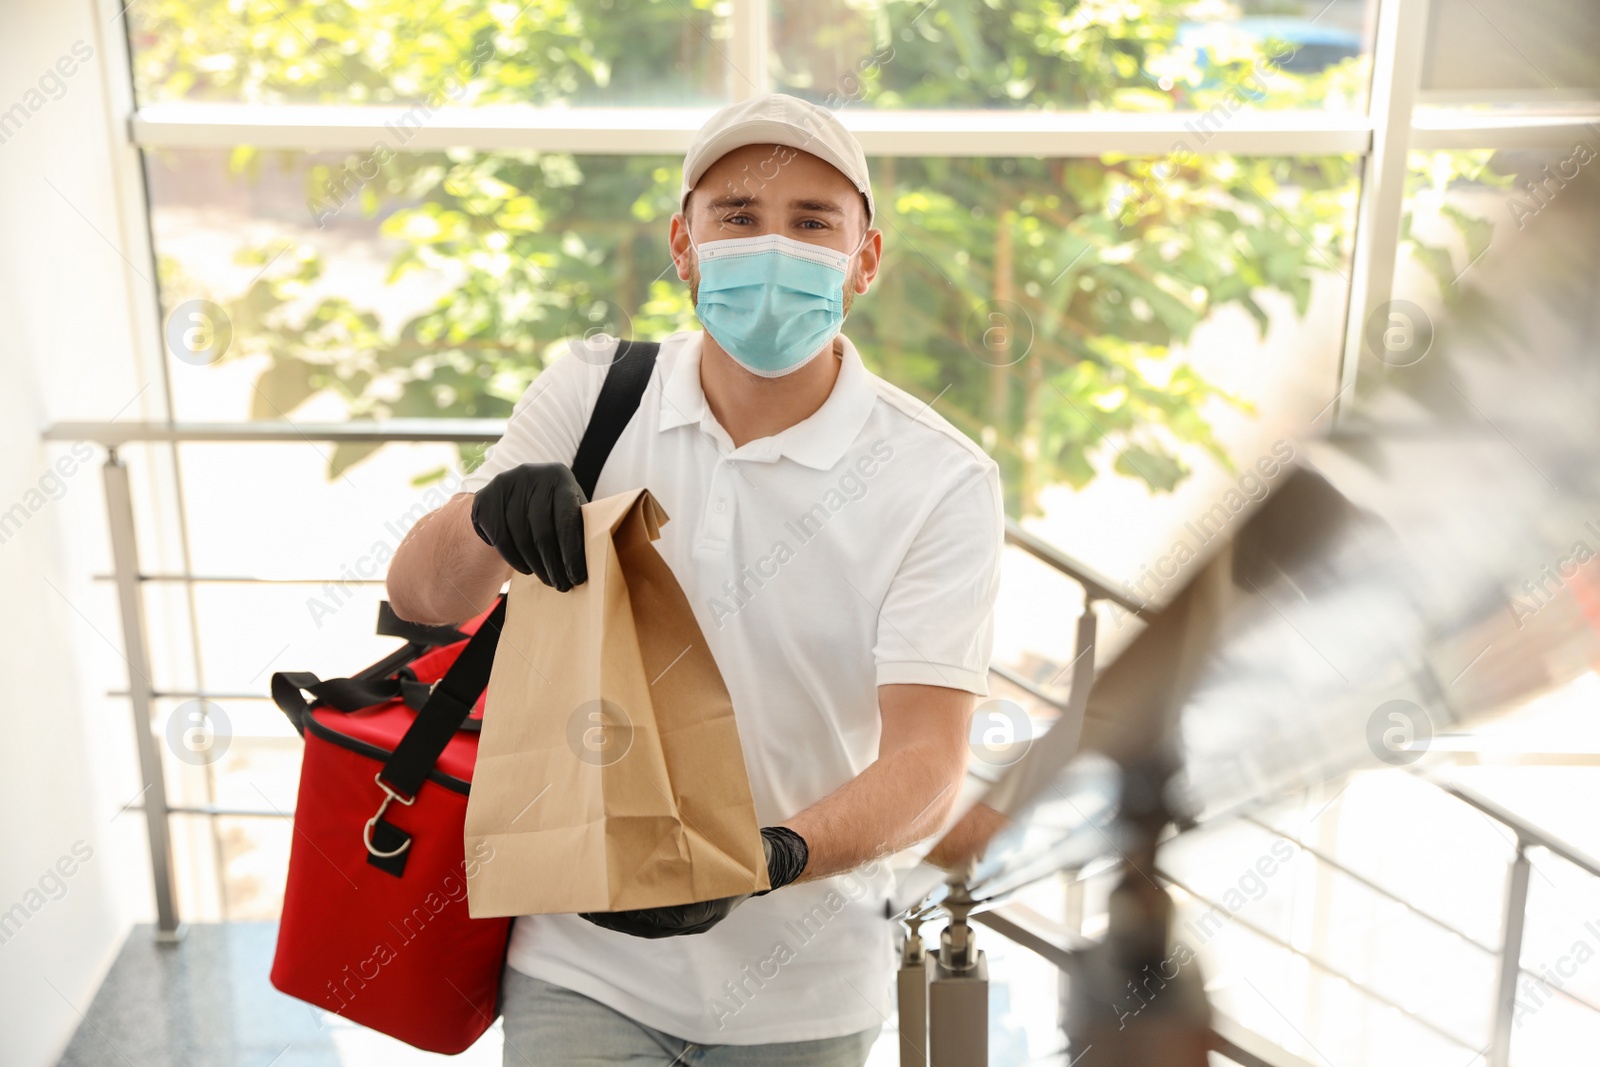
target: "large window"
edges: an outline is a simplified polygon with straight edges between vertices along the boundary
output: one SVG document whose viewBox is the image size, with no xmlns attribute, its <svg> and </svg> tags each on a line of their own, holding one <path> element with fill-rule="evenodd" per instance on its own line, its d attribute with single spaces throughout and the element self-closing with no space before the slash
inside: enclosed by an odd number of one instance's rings
<svg viewBox="0 0 1600 1067">
<path fill-rule="evenodd" d="M 874 371 L 923 400 L 1000 462 L 1010 517 L 1117 580 L 1138 576 L 1201 501 L 1211 502 L 1280 435 L 1324 431 L 1340 419 L 1414 414 L 1399 358 L 1370 339 L 1393 299 L 1458 307 L 1528 255 L 1505 197 L 1570 160 L 1597 110 L 1590 19 L 1566 34 L 1552 0 L 1530 21 L 1502 2 L 1435 0 L 1431 24 L 1411 0 L 1022 0 L 837 0 L 784 4 L 747 0 L 365 0 L 142 0 L 125 10 L 141 169 L 120 177 L 147 201 L 165 346 L 163 391 L 178 422 L 301 424 L 359 419 L 501 417 L 568 339 L 596 331 L 654 339 L 698 324 L 665 250 L 684 148 L 713 108 L 775 88 L 838 110 L 869 153 L 887 254 L 879 283 L 856 303 L 845 329 Z M 172 801 L 198 812 L 175 818 L 180 913 L 196 920 L 274 916 L 290 835 L 279 815 L 292 809 L 300 745 L 263 694 L 271 670 L 348 674 L 392 645 L 370 633 L 384 561 L 412 521 L 441 500 L 482 446 L 323 444 L 310 437 L 285 444 L 186 443 L 126 449 L 138 478 L 171 488 L 182 527 L 164 539 L 148 602 L 157 637 L 158 734 L 201 699 L 224 711 L 230 738 L 214 759 L 166 761 Z M 1069 591 L 1008 558 L 995 660 L 1042 687 L 1059 686 L 1071 659 Z M 1589 197 L 1581 179 L 1527 222 L 1547 226 Z"/>
</svg>

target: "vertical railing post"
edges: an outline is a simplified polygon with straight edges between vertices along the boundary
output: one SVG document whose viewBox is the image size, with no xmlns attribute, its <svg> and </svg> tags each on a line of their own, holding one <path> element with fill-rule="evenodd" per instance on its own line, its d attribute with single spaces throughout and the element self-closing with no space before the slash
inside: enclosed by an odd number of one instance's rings
<svg viewBox="0 0 1600 1067">
<path fill-rule="evenodd" d="M 899 1067 L 928 1067 L 928 988 L 931 975 L 933 956 L 927 953 L 920 929 L 926 917 L 920 910 L 915 910 L 904 920 L 906 927 L 906 939 L 902 952 L 901 965 L 897 975 Z"/>
<path fill-rule="evenodd" d="M 989 1017 L 989 982 L 986 955 L 976 947 L 969 917 L 975 903 L 965 878 L 954 882 L 942 905 L 949 916 L 931 971 L 927 992 L 928 1048 L 930 1067 L 988 1067 Z"/>
<path fill-rule="evenodd" d="M 175 943 L 182 935 L 174 898 L 174 872 L 163 762 L 151 724 L 154 698 L 129 473 L 114 447 L 110 447 L 103 470 L 114 577 L 118 595 L 137 753 L 140 767 L 142 807 L 146 817 L 157 918 L 156 940 Z"/>
<path fill-rule="evenodd" d="M 1503 936 L 1500 956 L 1493 1029 L 1487 1067 L 1509 1067 L 1511 1036 L 1514 1021 L 1531 866 L 1527 853 L 1527 841 L 1519 835 L 1514 860 L 1510 868 L 1503 920 Z"/>
</svg>

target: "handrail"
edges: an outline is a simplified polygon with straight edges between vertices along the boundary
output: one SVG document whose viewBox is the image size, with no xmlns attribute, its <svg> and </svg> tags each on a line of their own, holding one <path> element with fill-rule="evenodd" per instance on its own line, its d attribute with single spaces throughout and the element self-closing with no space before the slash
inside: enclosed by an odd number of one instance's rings
<svg viewBox="0 0 1600 1067">
<path fill-rule="evenodd" d="M 230 443 L 319 441 L 333 443 L 452 443 L 456 442 L 493 443 L 503 435 L 507 424 L 505 419 L 409 418 L 335 423 L 299 423 L 288 420 L 264 420 L 245 422 L 182 422 L 164 423 L 138 422 L 73 421 L 50 424 L 41 433 L 44 440 L 91 441 L 112 448 L 131 443 Z"/>
<path fill-rule="evenodd" d="M 975 910 L 970 917 L 971 921 L 987 926 L 1016 944 L 1040 956 L 1064 972 L 1073 965 L 1075 955 L 1093 946 L 1093 942 L 1023 904 L 1009 902 L 982 910 Z"/>
<path fill-rule="evenodd" d="M 140 581 L 154 583 L 215 584 L 315 585 L 334 582 L 344 585 L 385 585 L 385 579 L 380 577 L 368 578 L 336 576 L 312 577 L 266 576 L 252 576 L 159 572 L 144 572 L 137 576 Z M 101 582 L 116 581 L 118 576 L 112 574 L 96 574 L 91 576 L 92 580 Z"/>
<path fill-rule="evenodd" d="M 495 443 L 505 433 L 506 419 L 400 418 L 336 423 L 301 423 L 290 420 L 262 420 L 234 422 L 157 422 L 67 421 L 47 425 L 40 436 L 47 441 L 91 441 L 113 450 L 128 443 L 252 443 L 318 441 L 332 443 Z M 1004 540 L 1082 585 L 1088 598 L 1106 600 L 1135 615 L 1150 611 L 1148 605 L 1119 590 L 1113 581 L 1007 519 Z"/>
<path fill-rule="evenodd" d="M 1418 772 L 1418 777 L 1510 828 L 1525 845 L 1539 847 L 1563 859 L 1596 878 L 1600 878 L 1600 861 L 1534 825 L 1507 809 L 1465 787 Z"/>
<path fill-rule="evenodd" d="M 1088 598 L 1107 600 L 1135 615 L 1150 611 L 1149 605 L 1117 590 L 1112 579 L 1102 575 L 1063 552 L 1051 544 L 1025 530 L 1013 520 L 1007 519 L 1005 529 L 1005 542 L 1019 548 L 1082 585 Z"/>
</svg>

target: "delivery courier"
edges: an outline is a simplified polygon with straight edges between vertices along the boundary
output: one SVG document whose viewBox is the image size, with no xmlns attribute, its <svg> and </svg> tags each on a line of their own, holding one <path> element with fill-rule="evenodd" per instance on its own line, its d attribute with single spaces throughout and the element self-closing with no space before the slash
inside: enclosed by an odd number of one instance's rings
<svg viewBox="0 0 1600 1067">
<path fill-rule="evenodd" d="M 732 758 L 718 747 L 735 734 L 748 781 L 749 814 L 740 815 L 740 782 L 720 808 L 733 812 L 723 827 L 670 838 L 715 843 L 725 828 L 747 825 L 752 836 L 719 859 L 703 847 L 706 884 L 743 885 L 744 890 L 673 905 L 522 915 L 513 922 L 503 992 L 506 1065 L 691 1063 L 740 1066 L 860 1067 L 888 1014 L 894 960 L 883 900 L 892 876 L 883 859 L 935 833 L 955 802 L 967 755 L 974 697 L 986 695 L 1004 511 L 996 462 L 921 401 L 869 372 L 842 327 L 852 302 L 872 287 L 884 253 L 864 151 L 831 111 L 773 93 L 716 112 L 699 132 L 684 159 L 680 211 L 670 221 L 670 250 L 703 329 L 664 337 L 641 402 L 609 455 L 589 503 L 569 469 L 619 341 L 588 338 L 552 360 L 517 403 L 505 434 L 461 492 L 410 531 L 387 574 L 388 597 L 402 618 L 433 624 L 455 623 L 483 612 L 511 579 L 513 618 L 525 576 L 569 596 L 589 581 L 597 517 L 667 567 L 704 645 L 692 669 L 723 683 L 737 731 L 708 715 L 715 738 L 704 753 L 685 747 L 690 763 Z M 606 752 L 625 738 L 628 710 L 597 697 L 589 709 L 572 708 L 575 738 L 566 759 L 609 761 Z M 609 875 L 611 900 L 652 899 L 625 871 Z M 552 781 L 522 787 L 533 809 L 547 801 L 571 808 Z M 567 790 L 592 779 L 549 764 Z M 491 680 L 485 734 L 494 729 L 496 681 Z M 620 501 L 603 517 L 584 514 L 612 496 Z"/>
</svg>

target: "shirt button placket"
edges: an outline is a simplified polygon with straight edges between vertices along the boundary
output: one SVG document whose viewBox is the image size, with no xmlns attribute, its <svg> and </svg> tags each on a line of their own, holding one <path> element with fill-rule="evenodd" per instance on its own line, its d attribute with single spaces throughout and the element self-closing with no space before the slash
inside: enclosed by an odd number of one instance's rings
<svg viewBox="0 0 1600 1067">
<path fill-rule="evenodd" d="M 731 537 L 731 532 L 735 509 L 735 500 L 733 494 L 733 481 L 739 474 L 732 469 L 732 461 L 724 458 L 717 465 L 712 477 L 703 523 L 704 533 L 702 541 L 705 546 L 725 551 Z"/>
</svg>

